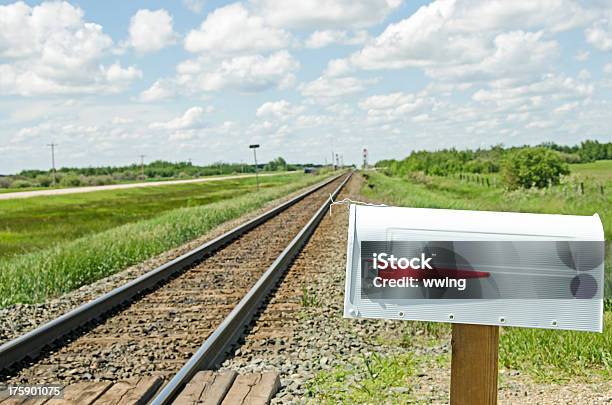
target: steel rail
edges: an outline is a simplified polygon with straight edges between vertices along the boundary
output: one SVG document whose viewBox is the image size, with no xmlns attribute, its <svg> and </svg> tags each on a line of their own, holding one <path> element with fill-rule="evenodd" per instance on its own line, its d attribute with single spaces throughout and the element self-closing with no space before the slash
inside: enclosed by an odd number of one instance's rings
<svg viewBox="0 0 612 405">
<path fill-rule="evenodd" d="M 101 317 L 110 311 L 131 300 L 139 294 L 160 284 L 175 274 L 185 269 L 218 250 L 240 236 L 262 224 L 313 193 L 344 175 L 343 173 L 325 180 L 286 202 L 227 232 L 121 286 L 114 289 L 19 337 L 0 346 L 0 371 L 8 369 L 13 365 L 27 358 L 34 358 L 45 348 L 74 331 Z"/>
<path fill-rule="evenodd" d="M 336 197 L 353 174 L 349 173 L 343 181 L 309 221 L 270 266 L 261 277 L 224 320 L 204 342 L 196 352 L 150 403 L 152 405 L 161 405 L 170 404 L 198 371 L 215 367 L 218 362 L 224 358 L 232 345 L 240 338 L 244 330 L 276 284 L 279 279 L 287 269 L 313 233 L 327 211 L 332 199 Z"/>
</svg>

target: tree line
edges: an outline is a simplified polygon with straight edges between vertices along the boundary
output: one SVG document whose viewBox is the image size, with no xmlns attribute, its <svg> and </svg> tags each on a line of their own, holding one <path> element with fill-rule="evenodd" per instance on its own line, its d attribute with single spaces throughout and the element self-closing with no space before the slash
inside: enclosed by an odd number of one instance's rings
<svg viewBox="0 0 612 405">
<path fill-rule="evenodd" d="M 219 162 L 208 165 L 196 165 L 189 162 L 172 162 L 157 160 L 143 165 L 135 163 L 123 166 L 73 167 L 64 167 L 57 169 L 55 173 L 50 170 L 24 170 L 15 175 L 0 176 L 0 188 L 49 187 L 53 185 L 54 179 L 59 186 L 66 187 L 76 187 L 80 186 L 113 184 L 132 181 L 152 179 L 185 179 L 217 175 L 223 175 L 249 173 L 255 173 L 255 164 L 231 163 Z M 258 171 L 291 171 L 300 170 L 306 166 L 318 166 L 311 164 L 289 164 L 283 157 L 278 157 L 269 162 L 258 164 Z"/>
<path fill-rule="evenodd" d="M 381 160 L 375 165 L 389 175 L 398 176 L 405 176 L 416 172 L 420 172 L 426 175 L 443 176 L 460 173 L 472 173 L 476 174 L 499 173 L 505 185 L 510 189 L 535 187 L 540 188 L 558 184 L 561 175 L 569 174 L 570 169 L 568 163 L 585 163 L 597 160 L 605 160 L 612 159 L 612 142 L 602 143 L 592 140 L 587 140 L 578 145 L 572 146 L 560 145 L 550 142 L 535 146 L 523 146 L 506 148 L 502 145 L 497 145 L 487 149 L 480 148 L 475 150 L 444 149 L 436 151 L 414 151 L 407 157 L 401 160 Z"/>
</svg>

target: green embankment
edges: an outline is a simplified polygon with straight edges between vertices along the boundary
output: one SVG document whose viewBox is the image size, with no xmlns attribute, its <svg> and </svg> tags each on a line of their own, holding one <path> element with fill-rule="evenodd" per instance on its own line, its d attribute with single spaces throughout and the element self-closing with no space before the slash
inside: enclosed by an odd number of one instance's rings
<svg viewBox="0 0 612 405">
<path fill-rule="evenodd" d="M 262 190 L 254 194 L 254 179 L 244 179 L 197 185 L 166 186 L 147 189 L 133 189 L 121 191 L 105 191 L 104 202 L 95 193 L 18 201 L 9 209 L 15 214 L 20 213 L 22 222 L 15 222 L 34 238 L 43 235 L 53 246 L 43 249 L 30 245 L 33 250 L 28 253 L 0 258 L 0 307 L 18 303 L 40 302 L 97 280 L 191 240 L 221 224 L 262 206 L 267 202 L 322 180 L 327 176 L 290 175 L 261 179 Z M 30 206 L 23 209 L 19 205 L 25 202 Z M 2 213 L 3 221 L 12 215 Z"/>
<path fill-rule="evenodd" d="M 70 241 L 86 235 L 94 234 L 121 225 L 152 218 L 162 213 L 178 208 L 199 206 L 237 197 L 252 192 L 255 188 L 255 178 L 246 178 L 211 182 L 111 190 L 52 196 L 43 196 L 24 199 L 0 200 L 0 258 L 27 253 Z M 260 177 L 261 188 L 265 189 L 272 188 L 298 180 L 302 175 L 292 174 Z"/>
</svg>

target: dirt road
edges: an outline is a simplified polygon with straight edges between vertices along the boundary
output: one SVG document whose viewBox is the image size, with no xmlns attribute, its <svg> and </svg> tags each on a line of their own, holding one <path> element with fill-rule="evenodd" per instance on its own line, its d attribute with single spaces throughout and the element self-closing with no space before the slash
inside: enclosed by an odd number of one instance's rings
<svg viewBox="0 0 612 405">
<path fill-rule="evenodd" d="M 207 177 L 194 179 L 182 180 L 175 180 L 135 183 L 79 187 L 43 190 L 16 192 L 0 194 L 0 200 L 17 199 L 45 196 L 92 192 L 97 191 L 147 187 L 205 182 L 225 180 L 228 179 L 255 177 L 254 173 L 253 174 L 239 175 Z M 295 173 L 300 173 L 297 171 L 292 172 L 272 173 L 259 174 L 260 177 L 271 176 L 282 174 Z"/>
</svg>

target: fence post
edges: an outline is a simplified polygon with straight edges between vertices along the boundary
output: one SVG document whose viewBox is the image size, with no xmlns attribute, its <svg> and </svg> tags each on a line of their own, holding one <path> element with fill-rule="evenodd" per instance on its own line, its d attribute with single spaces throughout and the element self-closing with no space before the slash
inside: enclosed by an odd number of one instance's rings
<svg viewBox="0 0 612 405">
<path fill-rule="evenodd" d="M 450 405 L 492 405 L 497 403 L 498 354 L 499 344 L 499 327 L 486 325 L 452 324 L 452 345 Z"/>
</svg>

